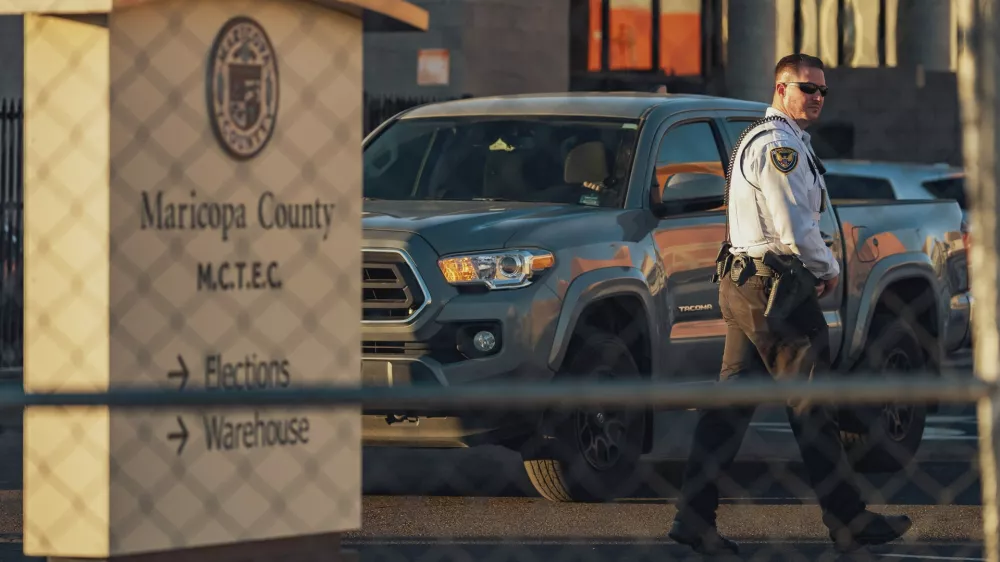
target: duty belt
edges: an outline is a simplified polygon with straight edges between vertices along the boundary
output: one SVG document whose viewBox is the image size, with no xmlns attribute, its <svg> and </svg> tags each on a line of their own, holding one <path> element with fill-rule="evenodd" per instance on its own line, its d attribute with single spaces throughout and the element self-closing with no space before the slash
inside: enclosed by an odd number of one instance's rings
<svg viewBox="0 0 1000 562">
<path fill-rule="evenodd" d="M 738 254 L 732 258 L 729 274 L 733 282 L 740 286 L 746 282 L 751 276 L 768 277 L 775 277 L 776 273 L 774 269 L 765 264 L 762 259 L 757 258 L 753 258 L 745 254 Z"/>
</svg>

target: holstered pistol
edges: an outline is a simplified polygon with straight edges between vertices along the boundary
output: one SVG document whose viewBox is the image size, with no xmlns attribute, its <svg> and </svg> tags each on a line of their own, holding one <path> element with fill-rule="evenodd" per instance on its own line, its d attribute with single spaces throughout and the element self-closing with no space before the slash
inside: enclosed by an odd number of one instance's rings
<svg viewBox="0 0 1000 562">
<path fill-rule="evenodd" d="M 712 277 L 712 283 L 718 284 L 721 278 L 729 271 L 734 257 L 730 252 L 731 244 L 727 243 L 723 243 L 717 256 L 716 261 L 716 269 L 715 273 Z"/>
<path fill-rule="evenodd" d="M 815 292 L 815 278 L 795 256 L 779 256 L 769 251 L 763 258 L 763 262 L 775 272 L 774 280 L 764 313 L 765 317 L 784 318 L 788 316 Z"/>
</svg>

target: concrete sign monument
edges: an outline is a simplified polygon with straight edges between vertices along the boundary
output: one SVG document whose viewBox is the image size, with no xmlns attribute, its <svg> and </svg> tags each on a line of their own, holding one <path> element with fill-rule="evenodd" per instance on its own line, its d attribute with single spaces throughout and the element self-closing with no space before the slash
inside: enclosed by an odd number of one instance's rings
<svg viewBox="0 0 1000 562">
<path fill-rule="evenodd" d="M 31 392 L 101 391 L 110 388 L 159 388 L 240 393 L 313 384 L 360 385 L 360 254 L 363 22 L 390 22 L 400 29 L 427 29 L 427 12 L 401 0 L 0 0 L 0 13 L 24 13 L 25 99 L 25 390 Z M 360 414 L 357 408 L 210 408 L 142 411 L 105 408 L 29 408 L 24 417 L 24 553 L 57 558 L 214 560 L 330 553 L 338 532 L 360 528 Z"/>
</svg>

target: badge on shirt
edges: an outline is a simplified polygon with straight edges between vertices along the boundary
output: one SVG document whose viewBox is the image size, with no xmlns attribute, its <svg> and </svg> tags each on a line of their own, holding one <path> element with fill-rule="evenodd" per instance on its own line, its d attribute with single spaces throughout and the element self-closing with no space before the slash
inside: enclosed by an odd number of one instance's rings
<svg viewBox="0 0 1000 562">
<path fill-rule="evenodd" d="M 770 154 L 772 164 L 782 173 L 787 174 L 794 170 L 798 162 L 798 154 L 795 149 L 788 147 L 779 147 L 771 149 Z"/>
</svg>

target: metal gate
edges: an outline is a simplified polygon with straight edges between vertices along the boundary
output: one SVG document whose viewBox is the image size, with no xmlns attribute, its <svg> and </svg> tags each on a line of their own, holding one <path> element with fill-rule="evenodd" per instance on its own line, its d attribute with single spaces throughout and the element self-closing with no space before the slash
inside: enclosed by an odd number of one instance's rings
<svg viewBox="0 0 1000 562">
<path fill-rule="evenodd" d="M 19 100 L 1 99 L 0 104 L 0 207 L 2 214 L 0 221 L 0 265 L 2 269 L 0 280 L 0 378 L 20 380 L 23 355 L 23 229 L 23 103 Z"/>
</svg>

